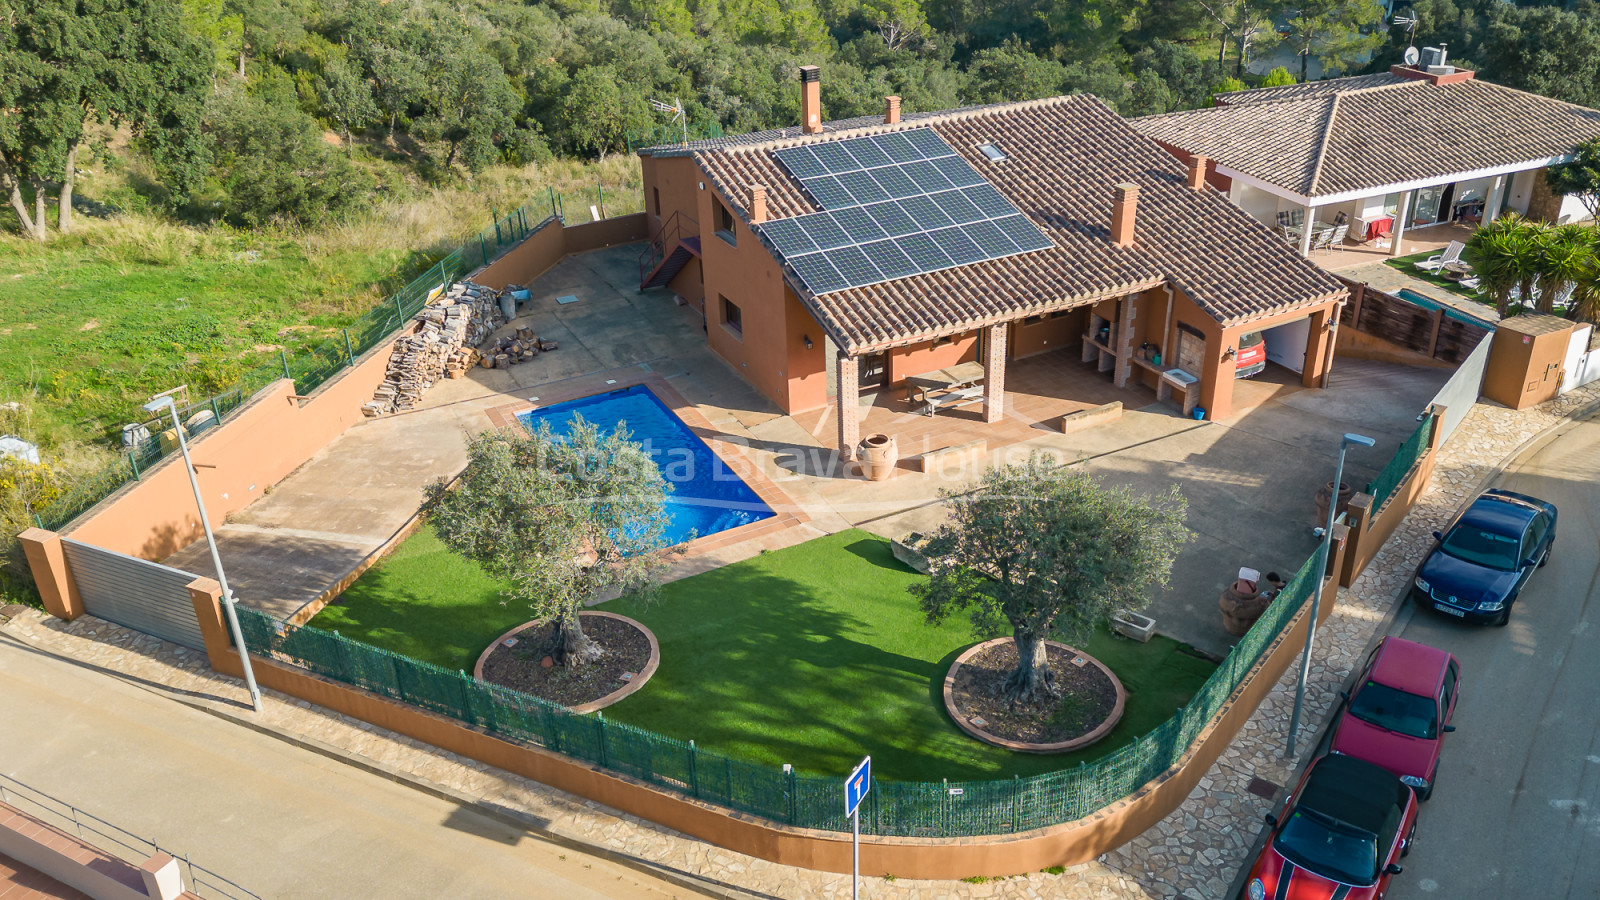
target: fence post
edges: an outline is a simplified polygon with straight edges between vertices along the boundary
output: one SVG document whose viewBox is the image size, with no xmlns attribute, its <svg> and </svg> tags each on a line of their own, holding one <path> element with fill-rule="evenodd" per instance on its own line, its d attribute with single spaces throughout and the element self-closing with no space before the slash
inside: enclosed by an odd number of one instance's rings
<svg viewBox="0 0 1600 900">
<path fill-rule="evenodd" d="M 497 216 L 494 223 L 494 227 L 496 232 L 497 243 L 497 247 L 505 242 L 504 241 L 502 234 L 500 221 Z"/>
<path fill-rule="evenodd" d="M 342 330 L 347 351 L 347 361 L 352 366 L 354 365 L 353 350 L 347 328 Z"/>
<path fill-rule="evenodd" d="M 797 817 L 797 778 L 791 764 L 784 763 L 783 770 L 786 777 L 788 798 L 787 807 L 787 823 L 793 825 Z"/>
<path fill-rule="evenodd" d="M 605 203 L 605 199 L 603 185 L 603 181 L 597 180 L 597 186 L 599 203 L 598 204 L 601 219 L 606 218 Z"/>
<path fill-rule="evenodd" d="M 551 208 L 551 216 L 556 218 L 557 214 L 555 194 L 553 186 L 549 186 L 549 197 Z"/>
<path fill-rule="evenodd" d="M 284 378 L 292 378 L 288 361 L 286 351 L 280 349 L 280 356 L 283 368 Z"/>
<path fill-rule="evenodd" d="M 609 768 L 609 756 L 607 744 L 607 733 L 606 724 L 602 713 L 597 713 L 595 719 L 598 737 L 598 754 L 597 764 L 603 768 Z"/>
<path fill-rule="evenodd" d="M 218 398 L 214 394 L 210 400 L 210 405 L 215 418 L 219 424 L 223 418 L 218 405 Z"/>
<path fill-rule="evenodd" d="M 137 446 L 128 450 L 128 456 L 129 462 L 136 480 L 143 480 L 137 462 Z M 39 517 L 35 513 L 35 518 L 37 521 Z M 43 527 L 40 521 L 39 527 Z"/>
<path fill-rule="evenodd" d="M 698 775 L 698 752 L 695 742 L 692 738 L 689 742 L 688 759 L 688 778 L 691 794 L 694 798 L 699 799 L 700 793 Z"/>
</svg>

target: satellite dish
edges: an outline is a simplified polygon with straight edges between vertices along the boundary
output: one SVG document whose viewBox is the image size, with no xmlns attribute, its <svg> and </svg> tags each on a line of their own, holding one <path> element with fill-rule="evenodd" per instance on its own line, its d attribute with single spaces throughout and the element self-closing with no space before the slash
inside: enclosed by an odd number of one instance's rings
<svg viewBox="0 0 1600 900">
<path fill-rule="evenodd" d="M 1404 62 L 1409 66 L 1416 66 L 1420 59 L 1420 52 L 1413 46 L 1407 47 L 1404 53 Z"/>
</svg>

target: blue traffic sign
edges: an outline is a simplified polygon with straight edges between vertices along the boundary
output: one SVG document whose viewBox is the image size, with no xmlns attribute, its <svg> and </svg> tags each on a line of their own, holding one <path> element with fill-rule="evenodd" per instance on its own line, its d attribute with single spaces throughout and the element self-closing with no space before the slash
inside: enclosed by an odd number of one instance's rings
<svg viewBox="0 0 1600 900">
<path fill-rule="evenodd" d="M 850 774 L 845 783 L 845 790 L 846 812 L 847 817 L 854 815 L 862 801 L 870 790 L 871 784 L 871 759 L 868 755 Z"/>
</svg>

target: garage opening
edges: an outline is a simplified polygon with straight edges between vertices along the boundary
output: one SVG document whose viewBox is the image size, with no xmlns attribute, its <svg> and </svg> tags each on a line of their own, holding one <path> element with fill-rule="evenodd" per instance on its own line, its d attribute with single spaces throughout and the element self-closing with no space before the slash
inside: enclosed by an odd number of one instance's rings
<svg viewBox="0 0 1600 900">
<path fill-rule="evenodd" d="M 1284 367 L 1297 374 L 1303 375 L 1306 363 L 1307 351 L 1310 336 L 1311 318 L 1308 316 L 1303 318 L 1262 330 L 1266 351 L 1266 357 L 1268 361 Z"/>
</svg>

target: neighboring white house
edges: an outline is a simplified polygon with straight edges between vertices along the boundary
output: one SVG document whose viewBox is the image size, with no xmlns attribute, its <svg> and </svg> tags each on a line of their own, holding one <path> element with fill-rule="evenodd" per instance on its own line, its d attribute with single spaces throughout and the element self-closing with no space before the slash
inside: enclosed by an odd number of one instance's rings
<svg viewBox="0 0 1600 900">
<path fill-rule="evenodd" d="M 1353 241 L 1389 233 L 1397 253 L 1402 232 L 1450 222 L 1489 220 L 1509 209 L 1525 213 L 1543 190 L 1542 170 L 1569 158 L 1575 145 L 1600 135 L 1600 112 L 1475 79 L 1474 73 L 1444 65 L 1442 51 L 1431 50 L 1433 64 L 1425 69 L 1395 65 L 1390 72 L 1219 94 L 1216 107 L 1133 119 L 1133 126 L 1181 158 L 1203 156 L 1210 162 L 1209 181 L 1258 219 L 1272 226 L 1282 212 L 1305 222 L 1330 225 L 1343 213 Z M 1576 221 L 1588 213 L 1577 197 L 1559 198 L 1558 222 Z M 1309 251 L 1314 228 L 1295 229 L 1302 254 Z"/>
</svg>

